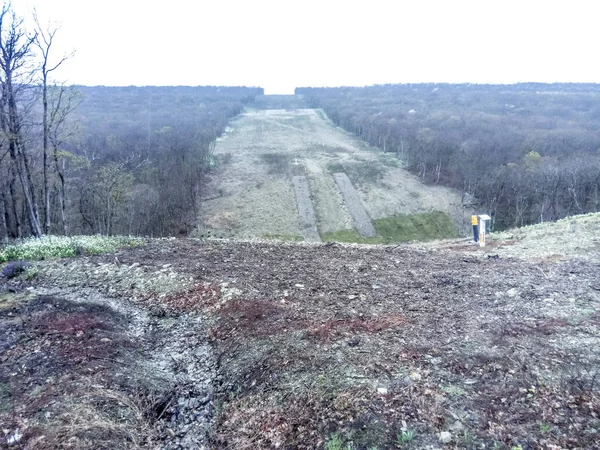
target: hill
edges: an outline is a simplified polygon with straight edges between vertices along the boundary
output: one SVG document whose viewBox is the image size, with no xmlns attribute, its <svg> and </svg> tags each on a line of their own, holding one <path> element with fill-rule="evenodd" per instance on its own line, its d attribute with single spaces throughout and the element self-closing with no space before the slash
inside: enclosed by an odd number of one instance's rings
<svg viewBox="0 0 600 450">
<path fill-rule="evenodd" d="M 393 246 L 180 239 L 149 240 L 141 246 L 123 248 L 115 253 L 39 261 L 0 285 L 0 415 L 5 440 L 29 448 L 55 448 L 67 442 L 75 448 L 136 448 L 150 445 L 165 448 L 483 448 L 596 448 L 600 429 L 600 389 L 597 370 L 600 365 L 600 254 L 595 232 L 600 226 L 599 215 L 587 215 L 492 236 L 490 246 L 482 250 L 462 240 Z"/>
</svg>

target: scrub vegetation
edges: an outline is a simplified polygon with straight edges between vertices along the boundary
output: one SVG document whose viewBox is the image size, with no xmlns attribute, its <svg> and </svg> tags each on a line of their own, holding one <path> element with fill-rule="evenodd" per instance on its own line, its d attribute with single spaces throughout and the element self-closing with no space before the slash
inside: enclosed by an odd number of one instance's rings
<svg viewBox="0 0 600 450">
<path fill-rule="evenodd" d="M 117 236 L 108 237 L 95 235 L 96 236 L 75 236 L 71 237 L 57 236 L 45 236 L 41 238 L 29 238 L 0 247 L 0 263 L 13 260 L 40 260 L 52 258 L 60 258 L 76 256 L 85 254 L 96 255 L 107 253 L 111 253 L 122 247 L 133 247 L 143 245 L 146 241 L 141 238 Z"/>
</svg>

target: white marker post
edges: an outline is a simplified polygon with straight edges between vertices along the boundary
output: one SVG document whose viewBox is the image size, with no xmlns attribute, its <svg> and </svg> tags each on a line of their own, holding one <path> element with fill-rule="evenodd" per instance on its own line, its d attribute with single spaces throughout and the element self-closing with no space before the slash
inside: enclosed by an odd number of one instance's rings
<svg viewBox="0 0 600 450">
<path fill-rule="evenodd" d="M 488 215 L 479 215 L 479 243 L 480 247 L 484 247 L 486 244 L 486 237 L 487 231 L 489 227 L 489 222 L 491 221 L 491 217 Z"/>
</svg>

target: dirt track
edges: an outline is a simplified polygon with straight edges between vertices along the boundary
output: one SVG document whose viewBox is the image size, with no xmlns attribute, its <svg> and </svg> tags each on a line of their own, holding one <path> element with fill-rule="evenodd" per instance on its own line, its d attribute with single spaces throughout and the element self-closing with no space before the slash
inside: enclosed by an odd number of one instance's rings
<svg viewBox="0 0 600 450">
<path fill-rule="evenodd" d="M 210 436 L 212 448 L 319 448 L 338 439 L 353 449 L 393 448 L 402 434 L 410 432 L 412 448 L 494 448 L 594 448 L 600 424 L 600 397 L 597 370 L 600 364 L 600 268 L 597 258 L 531 262 L 497 256 L 504 246 L 501 242 L 483 252 L 472 246 L 466 253 L 467 242 L 446 249 L 405 246 L 379 246 L 170 240 L 153 241 L 143 248 L 124 250 L 114 255 L 41 262 L 37 285 L 85 287 L 88 291 L 123 299 L 152 312 L 175 334 L 169 340 L 186 339 L 179 322 L 198 313 L 207 328 L 206 338 L 211 344 L 220 373 L 208 389 L 216 393 L 215 425 Z M 170 406 L 156 424 L 163 437 L 178 419 L 185 425 L 188 414 Z M 188 405 L 188 393 L 177 393 L 176 404 Z M 440 442 L 442 432 L 450 434 L 451 442 L 445 447 Z M 169 370 L 185 370 L 174 360 Z M 169 441 L 177 449 L 178 431 Z M 156 287 L 155 278 L 172 281 Z M 519 248 L 512 239 L 505 248 Z"/>
<path fill-rule="evenodd" d="M 303 109 L 294 111 L 276 110 L 248 111 L 231 123 L 231 127 L 217 142 L 215 156 L 219 164 L 213 173 L 204 195 L 199 231 L 200 235 L 249 238 L 276 236 L 289 237 L 302 237 L 292 183 L 292 176 L 304 175 L 309 179 L 319 233 L 353 228 L 353 222 L 343 198 L 332 177 L 332 173 L 340 171 L 340 163 L 349 168 L 346 172 L 359 194 L 359 198 L 370 217 L 375 219 L 397 215 L 439 210 L 449 213 L 457 222 L 462 222 L 462 208 L 460 196 L 446 188 L 424 186 L 418 179 L 397 166 L 398 161 L 376 149 L 370 148 L 346 132 L 334 126 L 320 111 Z"/>
<path fill-rule="evenodd" d="M 320 242 L 321 240 L 317 228 L 316 219 L 312 202 L 309 183 L 305 176 L 294 176 L 293 181 L 298 211 L 298 221 L 301 233 L 305 241 L 314 242 Z"/>
</svg>

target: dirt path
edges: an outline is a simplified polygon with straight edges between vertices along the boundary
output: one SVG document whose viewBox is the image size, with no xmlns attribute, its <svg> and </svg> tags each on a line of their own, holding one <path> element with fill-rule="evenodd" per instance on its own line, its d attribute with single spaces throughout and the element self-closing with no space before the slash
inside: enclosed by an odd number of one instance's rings
<svg viewBox="0 0 600 450">
<path fill-rule="evenodd" d="M 292 180 L 293 176 L 306 176 L 309 182 L 318 229 L 321 233 L 353 228 L 353 219 L 332 176 L 334 172 L 345 172 L 357 190 L 358 197 L 371 218 L 376 219 L 395 215 L 442 210 L 461 223 L 463 214 L 460 195 L 446 188 L 425 186 L 418 179 L 399 167 L 397 159 L 365 144 L 353 136 L 332 124 L 321 111 L 309 109 L 292 110 L 249 110 L 240 116 L 217 142 L 215 154 L 218 164 L 205 191 L 200 220 L 199 234 L 226 237 L 251 238 L 272 236 L 297 239 L 302 237 Z"/>
</svg>

